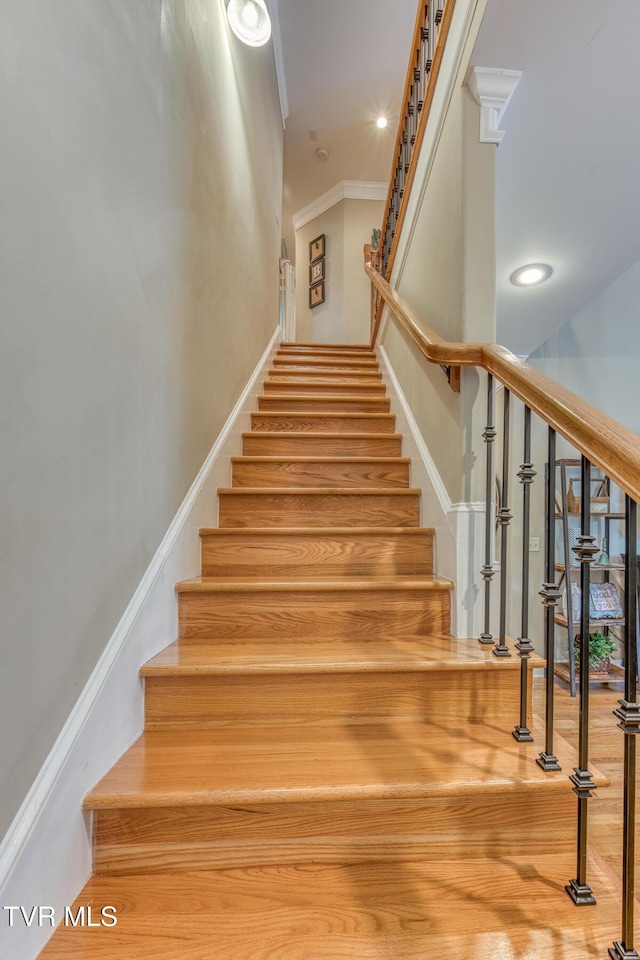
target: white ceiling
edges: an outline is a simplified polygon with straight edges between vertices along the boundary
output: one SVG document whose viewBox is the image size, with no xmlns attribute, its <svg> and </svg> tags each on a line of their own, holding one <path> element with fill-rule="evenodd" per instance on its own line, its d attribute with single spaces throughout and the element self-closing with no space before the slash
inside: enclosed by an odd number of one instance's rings
<svg viewBox="0 0 640 960">
<path fill-rule="evenodd" d="M 289 255 L 293 254 L 291 216 L 343 180 L 388 181 L 417 7 L 415 0 L 291 0 L 277 0 L 289 110 L 285 133 L 285 154 L 283 228 Z M 374 124 L 380 113 L 389 117 L 389 126 L 381 131 Z M 329 159 L 324 162 L 315 156 L 319 146 L 329 150 Z M 309 140 L 309 130 L 317 130 L 317 141 Z"/>
<path fill-rule="evenodd" d="M 640 0 L 490 0 L 472 59 L 475 65 L 521 70 L 523 75 L 500 126 L 507 131 L 497 155 L 497 246 L 498 340 L 518 354 L 528 354 L 640 258 L 640 108 L 635 76 L 640 45 Z M 513 270 L 524 263 L 541 261 L 553 265 L 554 277 L 540 288 L 518 289 L 508 281 Z"/>
</svg>

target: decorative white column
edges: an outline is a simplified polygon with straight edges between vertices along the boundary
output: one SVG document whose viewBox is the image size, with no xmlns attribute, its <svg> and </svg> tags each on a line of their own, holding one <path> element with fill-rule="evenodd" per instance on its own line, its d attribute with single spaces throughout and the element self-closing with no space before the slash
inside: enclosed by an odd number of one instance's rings
<svg viewBox="0 0 640 960">
<path fill-rule="evenodd" d="M 499 129 L 503 117 L 515 89 L 522 75 L 520 71 L 472 66 L 467 75 L 466 84 L 473 97 L 480 107 L 480 129 L 479 138 L 480 142 L 500 144 L 504 136 L 505 131 Z"/>
</svg>

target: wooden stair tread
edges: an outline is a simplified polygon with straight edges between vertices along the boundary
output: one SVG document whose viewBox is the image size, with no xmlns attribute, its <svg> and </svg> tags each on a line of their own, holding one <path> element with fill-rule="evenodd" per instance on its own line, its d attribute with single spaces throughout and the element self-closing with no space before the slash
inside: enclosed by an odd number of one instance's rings
<svg viewBox="0 0 640 960">
<path fill-rule="evenodd" d="M 391 439 L 402 439 L 402 435 L 393 433 L 370 433 L 358 432 L 356 433 L 320 432 L 312 434 L 314 441 L 319 442 L 323 439 L 328 440 L 338 440 L 342 441 L 357 440 L 380 440 L 385 441 Z M 280 431 L 272 438 L 279 440 L 285 439 L 300 440 L 304 435 L 297 432 L 292 432 Z M 262 440 L 270 434 L 261 433 L 257 434 L 255 431 L 242 432 L 242 439 L 258 437 Z M 340 413 L 333 413 L 332 417 L 339 417 Z M 313 414 L 305 414 L 306 418 Z M 368 416 L 366 414 L 357 416 Z M 353 416 L 349 414 L 345 416 Z"/>
<path fill-rule="evenodd" d="M 278 416 L 298 417 L 302 420 L 317 419 L 321 419 L 327 417 L 326 413 L 309 411 L 310 412 L 301 413 L 294 411 L 289 413 L 282 411 L 276 412 L 252 411 L 251 416 L 255 418 L 262 418 L 266 419 Z M 331 418 L 345 420 L 350 419 L 366 419 L 372 421 L 388 420 L 395 416 L 390 413 L 355 413 L 336 411 L 331 413 Z M 371 434 L 364 434 L 368 437 Z"/>
<path fill-rule="evenodd" d="M 496 658 L 487 647 L 478 643 L 476 639 L 462 640 L 446 636 L 412 637 L 393 636 L 388 639 L 359 641 L 324 639 L 305 645 L 293 640 L 266 644 L 258 638 L 239 645 L 232 640 L 206 644 L 175 642 L 144 664 L 140 672 L 142 676 L 200 676 L 224 674 L 401 672 L 452 670 L 521 670 L 514 643 L 509 642 L 512 658 Z M 544 664 L 544 659 L 533 653 L 530 664 L 537 667 Z"/>
<path fill-rule="evenodd" d="M 231 463 L 256 463 L 261 464 L 285 462 L 289 463 L 312 464 L 318 463 L 325 464 L 365 464 L 369 463 L 394 465 L 401 464 L 410 464 L 410 458 L 406 457 L 347 456 L 343 457 L 335 456 L 291 456 L 287 455 L 255 456 L 231 456 Z"/>
<path fill-rule="evenodd" d="M 287 495 L 304 497 L 315 496 L 348 496 L 415 497 L 421 495 L 421 488 L 409 488 L 342 487 L 226 487 L 218 490 L 219 494 L 235 496 L 287 496 Z"/>
<path fill-rule="evenodd" d="M 259 402 L 265 400 L 274 401 L 278 400 L 283 401 L 308 401 L 312 400 L 322 404 L 330 402 L 341 402 L 354 404 L 365 400 L 370 403 L 376 403 L 380 405 L 387 404 L 390 400 L 384 396 L 376 396 L 372 397 L 365 393 L 361 395 L 357 394 L 336 394 L 329 397 L 321 393 L 316 396 L 283 392 L 279 393 L 274 392 L 267 394 L 262 394 L 257 397 Z"/>
<path fill-rule="evenodd" d="M 576 909 L 564 892 L 564 885 L 575 873 L 574 854 L 494 856 L 484 861 L 428 859 L 418 863 L 366 863 L 349 866 L 313 864 L 125 876 L 93 877 L 81 892 L 77 904 L 115 904 L 120 923 L 114 928 L 59 928 L 42 955 L 42 960 L 151 960 L 389 960 L 423 960 L 440 956 L 470 960 L 580 960 L 607 956 L 607 949 L 619 936 L 619 890 L 598 857 L 589 856 L 589 877 L 599 901 L 588 909 Z"/>
<path fill-rule="evenodd" d="M 179 581 L 176 585 L 176 592 L 181 593 L 197 593 L 238 591 L 265 592 L 271 591 L 286 592 L 340 592 L 363 591 L 377 592 L 381 590 L 418 591 L 448 590 L 453 588 L 453 581 L 431 574 L 425 574 L 420 576 L 404 577 L 383 576 L 378 578 L 361 579 L 344 577 L 339 580 L 294 580 L 288 579 L 260 580 L 217 577 L 198 577 Z"/>
<path fill-rule="evenodd" d="M 342 357 L 333 359 L 325 356 L 320 356 L 307 359 L 294 355 L 281 354 L 274 357 L 271 369 L 277 370 L 316 368 L 340 370 L 344 369 L 363 370 L 377 370 L 379 365 L 376 359 Z"/>
<path fill-rule="evenodd" d="M 313 343 L 297 341 L 281 341 L 280 348 L 306 348 L 317 349 L 336 348 L 342 350 L 360 350 L 373 353 L 374 351 L 370 344 L 358 344 L 327 342 L 319 342 Z"/>
<path fill-rule="evenodd" d="M 370 535 L 378 537 L 382 535 L 390 535 L 406 537 L 413 537 L 422 535 L 426 533 L 435 534 L 435 527 L 346 527 L 342 526 L 316 527 L 309 527 L 249 528 L 237 528 L 203 527 L 199 529 L 200 536 L 216 536 L 225 537 L 243 535 L 249 537 L 254 537 L 258 535 L 277 537 L 285 535 L 296 535 L 309 534 L 317 537 L 336 535 Z"/>
<path fill-rule="evenodd" d="M 305 380 L 316 383 L 353 381 L 357 383 L 382 383 L 382 373 L 377 369 L 356 369 L 352 368 L 340 370 L 309 366 L 298 369 L 289 369 L 272 366 L 268 372 L 268 381 L 290 383 Z"/>
<path fill-rule="evenodd" d="M 575 763 L 575 752 L 558 736 L 554 749 L 564 771 L 544 772 L 535 761 L 540 749 L 539 743 L 518 743 L 508 732 L 497 730 L 494 725 L 478 722 L 451 730 L 438 723 L 407 721 L 390 718 L 380 723 L 347 724 L 337 723 L 243 726 L 183 731 L 160 730 L 144 733 L 85 799 L 85 808 L 188 806 L 245 803 L 438 797 L 475 794 L 484 790 L 507 795 L 524 789 L 572 791 L 567 775 Z M 591 770 L 597 786 L 605 786 L 609 782 L 597 771 Z"/>
</svg>

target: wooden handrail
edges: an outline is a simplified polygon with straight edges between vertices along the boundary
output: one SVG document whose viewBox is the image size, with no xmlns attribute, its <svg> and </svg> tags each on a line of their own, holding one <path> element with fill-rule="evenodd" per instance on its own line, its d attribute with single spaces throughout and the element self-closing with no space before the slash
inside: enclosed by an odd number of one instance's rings
<svg viewBox="0 0 640 960">
<path fill-rule="evenodd" d="M 437 31 L 437 39 L 428 75 L 424 77 L 423 100 L 420 106 L 412 104 L 412 92 L 416 83 L 414 70 L 423 71 L 424 65 L 419 61 L 423 43 L 423 32 L 430 15 L 430 6 L 435 5 L 435 0 L 419 0 L 417 16 L 412 41 L 411 50 L 400 115 L 400 120 L 393 157 L 389 186 L 381 233 L 381 241 L 385 276 L 390 277 L 396 254 L 398 241 L 406 213 L 408 197 L 411 191 L 433 97 L 456 0 L 447 0 L 443 10 L 438 11 L 438 18 L 431 16 L 432 29 Z M 403 137 L 409 138 L 408 126 L 410 119 L 408 115 L 410 103 L 417 113 L 406 175 L 401 192 L 396 190 L 396 176 L 402 162 Z M 394 235 L 390 243 L 387 256 L 385 245 L 387 241 L 387 223 L 392 214 L 395 191 L 398 192 L 397 202 L 397 219 L 393 227 Z"/>
<path fill-rule="evenodd" d="M 518 358 L 505 347 L 494 344 L 470 344 L 446 341 L 426 325 L 404 300 L 372 266 L 370 258 L 365 260 L 365 271 L 396 322 L 410 337 L 427 361 L 441 365 L 481 367 L 491 374 L 594 464 L 598 466 L 632 498 L 640 504 L 640 437 L 554 380 Z M 380 325 L 375 326 L 373 340 L 374 345 Z"/>
</svg>

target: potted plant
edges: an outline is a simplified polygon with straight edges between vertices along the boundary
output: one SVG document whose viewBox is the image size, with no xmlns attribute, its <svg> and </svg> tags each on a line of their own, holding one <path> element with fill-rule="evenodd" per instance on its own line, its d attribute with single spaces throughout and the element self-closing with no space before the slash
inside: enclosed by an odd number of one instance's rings
<svg viewBox="0 0 640 960">
<path fill-rule="evenodd" d="M 612 637 L 605 634 L 599 630 L 589 635 L 589 671 L 592 673 L 609 673 L 611 668 L 611 655 L 615 652 L 616 644 Z M 576 635 L 574 642 L 574 661 L 576 672 L 580 671 L 580 636 Z"/>
</svg>

